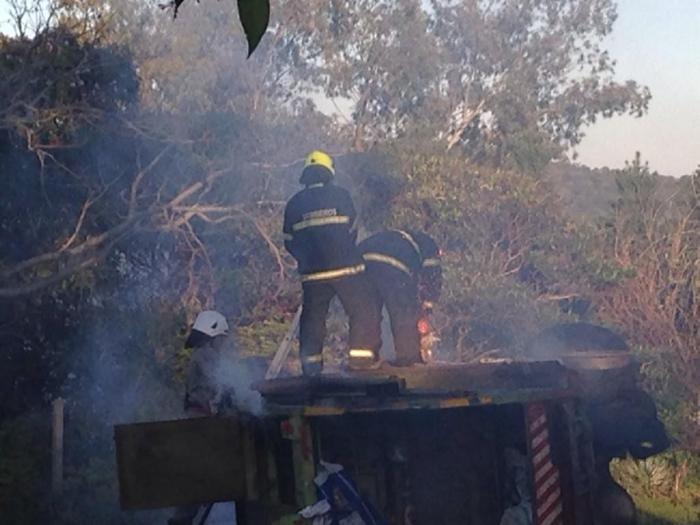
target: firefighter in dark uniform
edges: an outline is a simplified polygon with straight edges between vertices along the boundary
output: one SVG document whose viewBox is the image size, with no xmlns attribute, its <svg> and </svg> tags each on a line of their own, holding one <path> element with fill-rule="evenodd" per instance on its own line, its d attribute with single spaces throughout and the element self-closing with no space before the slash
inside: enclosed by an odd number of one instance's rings
<svg viewBox="0 0 700 525">
<path fill-rule="evenodd" d="M 391 230 L 378 233 L 360 242 L 359 247 L 366 265 L 368 274 L 378 293 L 379 309 L 386 306 L 390 319 L 396 354 L 395 366 L 408 366 L 422 361 L 420 349 L 420 334 L 418 328 L 418 322 L 422 311 L 430 311 L 440 296 L 442 284 L 442 273 L 439 248 L 431 237 L 421 232 L 398 230 Z"/>
<path fill-rule="evenodd" d="M 326 318 L 331 300 L 337 295 L 349 319 L 349 367 L 356 369 L 376 367 L 381 340 L 380 329 L 381 315 L 373 288 L 365 273 L 365 265 L 356 244 L 356 232 L 354 228 L 356 213 L 351 197 L 346 190 L 333 184 L 334 168 L 332 158 L 322 151 L 314 151 L 307 157 L 300 181 L 306 187 L 289 199 L 285 210 L 283 230 L 286 248 L 297 261 L 302 283 L 303 299 L 300 323 L 300 353 L 304 375 L 318 375 L 322 369 L 322 352 L 326 331 Z"/>
</svg>

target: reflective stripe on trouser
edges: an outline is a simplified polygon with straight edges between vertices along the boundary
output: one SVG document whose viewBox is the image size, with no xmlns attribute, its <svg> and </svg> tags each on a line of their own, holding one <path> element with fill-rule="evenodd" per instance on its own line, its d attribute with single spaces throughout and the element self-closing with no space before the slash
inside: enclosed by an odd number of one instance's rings
<svg viewBox="0 0 700 525">
<path fill-rule="evenodd" d="M 385 305 L 389 315 L 394 343 L 396 357 L 394 362 L 398 365 L 408 365 L 422 361 L 420 350 L 420 336 L 417 325 L 420 314 L 420 302 L 419 298 L 417 280 L 390 266 L 381 264 L 369 264 L 366 273 L 378 292 L 378 304 L 381 312 L 381 305 Z"/>
<path fill-rule="evenodd" d="M 376 358 L 376 352 L 371 349 L 363 349 L 351 348 L 349 351 L 349 357 L 352 359 L 368 359 L 374 361 Z"/>
<path fill-rule="evenodd" d="M 301 355 L 302 366 L 302 370 L 304 375 L 315 375 L 320 374 L 323 368 L 323 356 L 321 352 L 317 354 L 307 355 Z"/>
<path fill-rule="evenodd" d="M 381 345 L 380 325 L 381 315 L 374 289 L 364 273 L 360 273 L 328 281 L 308 281 L 303 283 L 303 302 L 300 323 L 300 353 L 303 363 L 305 359 L 321 354 L 326 334 L 326 319 L 331 299 L 337 295 L 349 319 L 349 348 L 377 351 Z"/>
</svg>

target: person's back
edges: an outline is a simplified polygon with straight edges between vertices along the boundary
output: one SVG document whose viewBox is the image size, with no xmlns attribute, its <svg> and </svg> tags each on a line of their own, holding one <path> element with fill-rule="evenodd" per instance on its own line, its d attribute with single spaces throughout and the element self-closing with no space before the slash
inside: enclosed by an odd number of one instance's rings
<svg viewBox="0 0 700 525">
<path fill-rule="evenodd" d="M 376 297 L 379 307 L 386 306 L 390 317 L 396 355 L 395 365 L 406 366 L 422 362 L 420 336 L 418 325 L 422 310 L 430 310 L 440 295 L 442 283 L 442 272 L 439 259 L 439 249 L 433 239 L 424 233 L 404 230 L 387 230 L 375 234 L 364 240 L 358 245 L 367 268 L 367 275 L 372 281 L 377 291 Z"/>
<path fill-rule="evenodd" d="M 366 263 L 377 263 L 392 266 L 411 278 L 416 280 L 419 288 L 419 299 L 423 302 L 436 302 L 440 297 L 442 285 L 442 271 L 440 259 L 440 251 L 436 242 L 427 234 L 418 231 L 393 229 L 376 233 L 360 242 L 358 247 Z"/>
<path fill-rule="evenodd" d="M 315 375 L 321 373 L 323 365 L 322 349 L 326 333 L 326 318 L 331 300 L 337 295 L 349 317 L 349 363 L 352 368 L 365 368 L 375 366 L 381 344 L 380 317 L 371 284 L 365 275 L 365 265 L 355 244 L 356 238 L 355 226 L 356 212 L 348 191 L 332 184 L 334 169 L 332 158 L 324 152 L 314 151 L 307 157 L 300 181 L 306 187 L 290 199 L 285 209 L 283 232 L 286 248 L 297 261 L 302 284 L 303 298 L 300 326 L 300 353 L 304 374 Z"/>
<path fill-rule="evenodd" d="M 348 192 L 329 181 L 312 183 L 293 196 L 288 203 L 285 215 L 286 234 L 290 251 L 297 260 L 302 280 L 312 280 L 319 273 L 334 270 L 348 270 L 348 274 L 357 268 L 363 261 L 355 245 L 355 240 L 352 228 L 356 217 L 355 210 Z"/>
<path fill-rule="evenodd" d="M 421 268 L 422 258 L 418 245 L 413 236 L 408 233 L 401 230 L 389 230 L 376 233 L 360 242 L 358 246 L 365 261 L 370 262 L 370 261 L 381 262 L 391 265 L 408 275 L 416 275 Z M 376 254 L 380 257 L 371 257 Z"/>
</svg>

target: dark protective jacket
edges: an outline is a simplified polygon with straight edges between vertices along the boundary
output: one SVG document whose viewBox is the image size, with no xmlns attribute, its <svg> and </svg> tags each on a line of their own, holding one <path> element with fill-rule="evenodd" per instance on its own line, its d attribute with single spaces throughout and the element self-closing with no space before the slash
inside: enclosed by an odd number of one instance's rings
<svg viewBox="0 0 700 525">
<path fill-rule="evenodd" d="M 242 359 L 235 350 L 234 341 L 232 335 L 223 335 L 213 338 L 205 336 L 192 351 L 191 358 L 186 373 L 185 411 L 220 413 L 230 410 L 253 413 L 258 413 L 262 405 L 262 401 L 258 392 L 253 390 L 251 385 L 264 377 L 266 366 L 250 358 Z"/>
<path fill-rule="evenodd" d="M 329 182 L 316 182 L 312 179 L 306 187 L 291 198 L 285 209 L 283 230 L 286 249 L 290 252 L 297 261 L 302 282 L 319 281 L 360 273 L 364 270 L 363 260 L 356 246 L 356 232 L 354 228 L 356 217 L 356 211 L 349 193 L 344 189 Z"/>
<path fill-rule="evenodd" d="M 203 342 L 193 349 L 190 362 L 186 372 L 186 383 L 185 410 L 196 409 L 202 412 L 212 412 L 215 406 L 219 402 L 223 391 L 222 386 L 217 379 L 217 372 L 222 356 L 221 345 L 214 342 L 212 337 L 207 341 Z"/>
<path fill-rule="evenodd" d="M 368 263 L 377 263 L 386 264 L 399 270 L 416 281 L 420 291 L 420 300 L 433 302 L 439 299 L 442 286 L 442 273 L 439 248 L 433 239 L 424 233 L 408 230 L 389 230 L 375 234 L 361 242 L 359 246 L 363 259 Z"/>
</svg>

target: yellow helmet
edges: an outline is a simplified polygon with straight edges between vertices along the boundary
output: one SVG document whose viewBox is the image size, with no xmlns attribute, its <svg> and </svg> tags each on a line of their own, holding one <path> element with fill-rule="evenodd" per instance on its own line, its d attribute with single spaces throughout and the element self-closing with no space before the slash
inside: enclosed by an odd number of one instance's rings
<svg viewBox="0 0 700 525">
<path fill-rule="evenodd" d="M 322 166 L 326 168 L 333 174 L 335 174 L 334 166 L 332 157 L 326 153 L 320 150 L 314 150 L 307 156 L 305 161 L 304 168 L 311 166 L 316 165 Z"/>
</svg>

